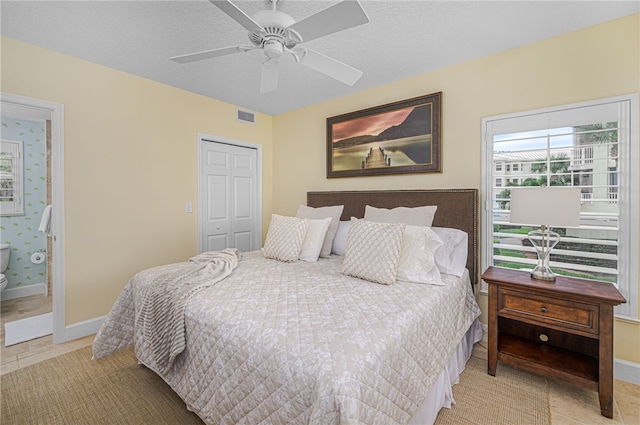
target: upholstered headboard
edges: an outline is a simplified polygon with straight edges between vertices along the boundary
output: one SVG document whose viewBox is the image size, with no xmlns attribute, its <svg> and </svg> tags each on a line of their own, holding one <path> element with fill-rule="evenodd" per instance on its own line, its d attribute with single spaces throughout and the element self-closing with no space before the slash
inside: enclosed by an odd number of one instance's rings
<svg viewBox="0 0 640 425">
<path fill-rule="evenodd" d="M 430 205 L 438 206 L 433 223 L 433 227 L 446 227 L 455 228 L 465 231 L 468 235 L 468 250 L 467 267 L 470 273 L 471 283 L 475 284 L 478 280 L 478 189 L 436 189 L 432 190 L 346 191 L 307 192 L 307 205 L 313 207 L 337 205 L 345 205 L 341 220 L 348 220 L 352 217 L 360 218 L 364 216 L 365 206 L 369 205 L 380 208 L 392 208 L 400 206 L 411 207 Z"/>
</svg>

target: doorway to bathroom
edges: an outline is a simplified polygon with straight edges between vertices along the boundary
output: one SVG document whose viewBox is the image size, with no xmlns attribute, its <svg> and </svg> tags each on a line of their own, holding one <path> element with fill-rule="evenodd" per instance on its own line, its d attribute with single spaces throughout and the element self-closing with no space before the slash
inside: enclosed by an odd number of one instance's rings
<svg viewBox="0 0 640 425">
<path fill-rule="evenodd" d="M 1 214 L 2 244 L 10 246 L 9 262 L 6 272 L 7 286 L 1 294 L 2 338 L 3 345 L 19 344 L 23 341 L 53 334 L 53 343 L 64 342 L 64 307 L 63 265 L 62 154 L 62 105 L 30 98 L 2 93 L 0 99 L 2 103 L 2 141 L 9 140 L 20 143 L 22 150 L 16 157 L 22 169 L 19 176 L 16 172 L 15 198 L 22 202 L 21 209 L 12 214 Z M 11 177 L 6 169 L 2 182 L 12 185 Z"/>
</svg>

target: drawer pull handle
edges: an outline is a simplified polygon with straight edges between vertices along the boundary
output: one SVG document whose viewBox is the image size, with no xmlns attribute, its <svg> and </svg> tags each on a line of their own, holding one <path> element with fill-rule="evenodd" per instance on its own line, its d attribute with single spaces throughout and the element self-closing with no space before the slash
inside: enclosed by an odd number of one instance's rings
<svg viewBox="0 0 640 425">
<path fill-rule="evenodd" d="M 541 310 L 542 313 L 546 313 L 547 312 L 547 308 L 546 307 L 542 307 Z"/>
</svg>

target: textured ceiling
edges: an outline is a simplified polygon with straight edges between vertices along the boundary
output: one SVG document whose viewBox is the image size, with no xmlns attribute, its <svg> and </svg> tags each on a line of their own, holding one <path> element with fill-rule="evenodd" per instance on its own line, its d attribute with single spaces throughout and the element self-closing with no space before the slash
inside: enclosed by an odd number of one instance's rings
<svg viewBox="0 0 640 425">
<path fill-rule="evenodd" d="M 246 31 L 236 22 L 205 0 L 165 1 L 3 1 L 0 5 L 2 35 L 234 104 L 247 109 L 274 115 L 472 59 L 555 36 L 635 13 L 640 12 L 640 1 L 374 1 L 362 0 L 361 4 L 370 18 L 370 23 L 308 42 L 306 46 L 360 69 L 365 75 L 351 88 L 295 62 L 287 55 L 282 62 L 278 91 L 260 95 L 260 67 L 264 56 L 260 50 L 186 64 L 178 64 L 167 59 L 172 56 L 247 43 Z M 278 9 L 291 15 L 296 21 L 328 7 L 338 1 L 286 0 L 278 3 Z M 265 0 L 233 2 L 249 15 L 271 7 Z"/>
</svg>

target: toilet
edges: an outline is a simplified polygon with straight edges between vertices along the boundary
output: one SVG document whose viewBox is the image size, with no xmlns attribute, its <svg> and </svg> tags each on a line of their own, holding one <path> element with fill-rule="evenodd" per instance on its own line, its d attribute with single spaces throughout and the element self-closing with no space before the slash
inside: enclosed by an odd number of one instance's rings
<svg viewBox="0 0 640 425">
<path fill-rule="evenodd" d="M 10 244 L 0 244 L 0 291 L 4 290 L 8 283 L 7 279 L 3 273 L 6 269 L 8 265 L 10 254 Z"/>
</svg>

